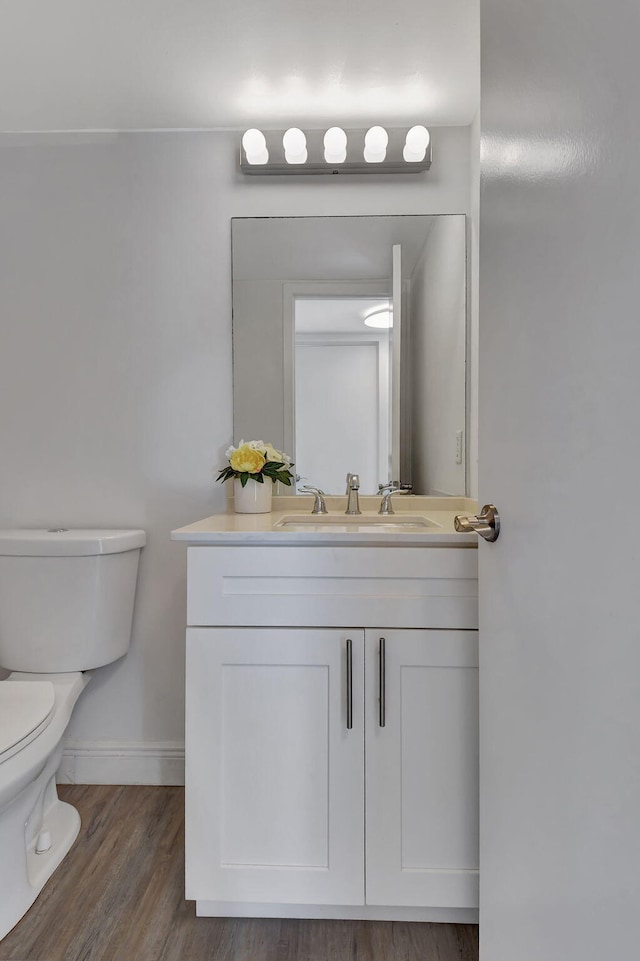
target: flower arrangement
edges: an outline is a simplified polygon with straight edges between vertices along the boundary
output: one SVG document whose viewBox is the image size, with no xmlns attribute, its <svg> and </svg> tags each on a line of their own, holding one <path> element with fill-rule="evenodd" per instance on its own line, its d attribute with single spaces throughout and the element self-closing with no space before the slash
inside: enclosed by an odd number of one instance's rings
<svg viewBox="0 0 640 961">
<path fill-rule="evenodd" d="M 261 440 L 247 441 L 241 440 L 238 447 L 231 446 L 224 454 L 229 460 L 229 465 L 221 470 L 216 480 L 223 482 L 231 478 L 239 478 L 243 489 L 250 478 L 261 485 L 267 477 L 275 484 L 278 481 L 287 486 L 291 486 L 293 475 L 291 470 L 292 464 L 288 455 Z"/>
</svg>

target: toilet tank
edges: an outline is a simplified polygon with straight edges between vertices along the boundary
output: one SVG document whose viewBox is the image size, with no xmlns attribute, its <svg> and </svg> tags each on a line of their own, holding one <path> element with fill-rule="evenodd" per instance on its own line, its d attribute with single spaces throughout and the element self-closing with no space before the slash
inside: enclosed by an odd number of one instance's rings
<svg viewBox="0 0 640 961">
<path fill-rule="evenodd" d="M 147 541 L 143 530 L 49 530 L 0 530 L 0 667 L 10 670 L 34 673 L 76 672 L 104 666 L 123 656 L 129 649 L 140 551 Z"/>
</svg>

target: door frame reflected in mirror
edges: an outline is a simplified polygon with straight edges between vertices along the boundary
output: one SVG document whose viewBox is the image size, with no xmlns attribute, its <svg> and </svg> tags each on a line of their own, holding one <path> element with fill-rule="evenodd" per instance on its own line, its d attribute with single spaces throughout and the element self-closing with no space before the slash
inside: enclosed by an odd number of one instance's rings
<svg viewBox="0 0 640 961">
<path fill-rule="evenodd" d="M 299 435 L 299 398 L 305 387 L 296 376 L 298 351 L 310 338 L 300 334 L 296 327 L 296 305 L 308 300 L 317 300 L 389 302 L 391 298 L 390 284 L 380 281 L 326 282 L 319 283 L 293 283 L 283 285 L 284 313 L 284 444 L 300 467 L 301 484 L 312 484 L 333 493 L 342 492 L 341 468 L 327 464 L 327 458 L 343 456 L 343 464 L 357 464 L 364 492 L 373 493 L 391 476 L 391 425 L 389 413 L 391 371 L 389 367 L 390 347 L 386 358 L 380 356 L 381 333 L 362 324 L 362 333 L 351 332 L 351 324 L 347 333 L 334 332 L 316 335 L 313 339 L 320 345 L 353 348 L 357 345 L 376 347 L 378 387 L 375 409 L 370 420 L 357 412 L 346 396 L 326 398 L 328 408 L 308 409 L 307 427 L 312 420 L 314 438 L 328 453 L 320 452 L 317 458 L 309 447 L 305 458 L 301 449 L 305 447 Z M 332 405 L 347 427 L 349 436 L 342 442 L 335 437 L 335 418 L 330 417 Z M 376 448 L 373 454 L 363 449 L 359 454 L 356 417 L 363 425 L 363 433 Z M 340 392 L 340 385 L 334 382 L 327 384 L 327 391 Z M 343 394 L 352 397 L 353 391 L 347 383 Z M 367 471 L 364 464 L 373 460 L 372 469 Z M 381 359 L 386 363 L 386 371 L 379 369 Z M 367 404 L 367 398 L 361 398 L 362 403 Z M 372 429 L 376 436 L 371 438 Z"/>
</svg>

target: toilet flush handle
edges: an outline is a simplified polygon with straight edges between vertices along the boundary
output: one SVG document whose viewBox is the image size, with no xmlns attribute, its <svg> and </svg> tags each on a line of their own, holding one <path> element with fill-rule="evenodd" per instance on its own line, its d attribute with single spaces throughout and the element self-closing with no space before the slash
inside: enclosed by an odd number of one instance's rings
<svg viewBox="0 0 640 961">
<path fill-rule="evenodd" d="M 39 833 L 37 838 L 35 850 L 36 854 L 43 854 L 49 851 L 52 846 L 51 834 L 49 830 L 44 830 Z"/>
</svg>

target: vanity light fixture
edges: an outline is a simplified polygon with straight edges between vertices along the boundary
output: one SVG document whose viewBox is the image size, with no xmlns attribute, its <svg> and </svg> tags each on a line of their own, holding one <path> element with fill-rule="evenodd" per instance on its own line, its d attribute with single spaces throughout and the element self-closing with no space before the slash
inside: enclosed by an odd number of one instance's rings
<svg viewBox="0 0 640 961">
<path fill-rule="evenodd" d="M 240 167 L 243 173 L 257 175 L 287 174 L 292 175 L 308 174 L 373 173 L 416 173 L 428 170 L 431 165 L 431 145 L 429 131 L 420 124 L 409 127 L 385 127 L 376 125 L 366 128 L 343 129 L 337 126 L 322 129 L 304 130 L 298 127 L 291 127 L 286 130 L 262 131 L 254 127 L 243 134 L 240 150 Z"/>
<path fill-rule="evenodd" d="M 381 307 L 377 307 L 367 312 L 364 317 L 364 324 L 369 327 L 380 329 L 388 329 L 393 327 L 393 312 L 391 307 L 388 305 Z"/>
</svg>

